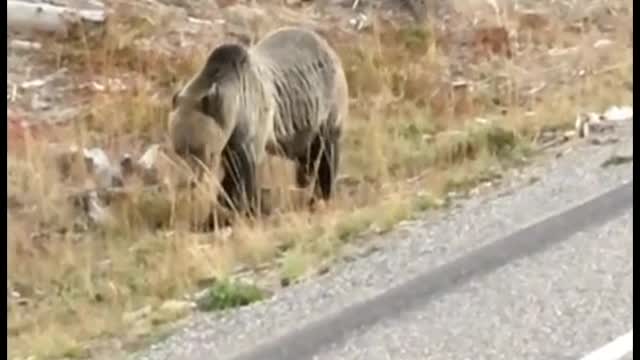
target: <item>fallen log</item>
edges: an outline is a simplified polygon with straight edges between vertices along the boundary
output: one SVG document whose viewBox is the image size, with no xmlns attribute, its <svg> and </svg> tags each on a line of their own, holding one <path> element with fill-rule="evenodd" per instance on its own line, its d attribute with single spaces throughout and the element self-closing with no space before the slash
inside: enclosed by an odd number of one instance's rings
<svg viewBox="0 0 640 360">
<path fill-rule="evenodd" d="M 76 9 L 65 7 L 41 3 L 31 3 L 20 1 L 7 1 L 7 28 L 11 31 L 32 33 L 33 32 L 43 32 L 60 34 L 64 36 L 68 35 L 72 29 L 80 25 L 102 25 L 106 20 L 106 13 L 102 10 Z"/>
</svg>

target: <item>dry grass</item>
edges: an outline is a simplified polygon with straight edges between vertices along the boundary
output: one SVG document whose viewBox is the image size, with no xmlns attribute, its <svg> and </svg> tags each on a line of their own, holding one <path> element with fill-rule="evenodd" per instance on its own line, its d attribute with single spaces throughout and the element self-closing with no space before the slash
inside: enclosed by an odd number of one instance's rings
<svg viewBox="0 0 640 360">
<path fill-rule="evenodd" d="M 190 219 L 202 214 L 214 186 L 202 187 L 199 194 L 181 194 L 170 186 L 154 193 L 140 192 L 120 205 L 119 215 L 107 226 L 85 230 L 65 194 L 82 185 L 84 169 L 78 169 L 76 176 L 63 181 L 50 159 L 46 143 L 54 135 L 26 137 L 22 153 L 8 153 L 10 198 L 16 201 L 9 218 L 8 258 L 11 287 L 29 302 L 12 306 L 7 315 L 11 358 L 85 357 L 96 340 L 114 336 L 132 341 L 152 332 L 157 323 L 142 327 L 129 325 L 124 314 L 148 305 L 154 307 L 198 288 L 203 279 L 228 278 L 239 265 L 262 270 L 267 263 L 284 284 L 304 276 L 340 253 L 340 245 L 366 231 L 384 231 L 419 211 L 443 205 L 446 192 L 468 188 L 480 181 L 500 176 L 502 170 L 526 158 L 537 135 L 544 129 L 571 126 L 577 110 L 600 110 L 609 105 L 629 103 L 633 94 L 622 85 L 632 79 L 631 2 L 614 1 L 608 13 L 603 1 L 593 0 L 577 9 L 559 11 L 543 1 L 537 6 L 550 13 L 537 20 L 507 11 L 498 18 L 488 3 L 458 1 L 461 20 L 446 31 L 438 30 L 436 21 L 429 27 L 400 28 L 381 20 L 356 40 L 337 44 L 346 65 L 352 97 L 352 114 L 344 141 L 343 181 L 336 201 L 315 213 L 300 206 L 299 194 L 291 194 L 292 176 L 289 164 L 274 158 L 262 169 L 273 199 L 281 211 L 268 219 L 237 224 L 229 237 L 189 232 Z M 195 70 L 212 45 L 184 48 L 180 54 L 157 47 L 145 47 L 144 40 L 168 27 L 165 18 L 152 23 L 141 18 L 122 17 L 111 25 L 101 42 L 54 43 L 50 64 L 71 68 L 78 79 L 120 79 L 126 88 L 76 94 L 89 100 L 90 108 L 69 126 L 56 130 L 56 138 L 81 145 L 102 146 L 115 155 L 164 140 L 170 93 Z M 511 58 L 501 55 L 483 57 L 483 46 L 463 41 L 472 26 L 465 23 L 473 15 L 488 27 L 502 24 L 515 33 L 523 47 L 517 49 L 511 39 Z M 593 43 L 604 38 L 614 41 L 607 48 L 593 49 Z M 451 85 L 457 78 L 464 78 L 473 88 Z M 575 48 L 562 55 L 549 54 L 549 49 Z"/>
</svg>

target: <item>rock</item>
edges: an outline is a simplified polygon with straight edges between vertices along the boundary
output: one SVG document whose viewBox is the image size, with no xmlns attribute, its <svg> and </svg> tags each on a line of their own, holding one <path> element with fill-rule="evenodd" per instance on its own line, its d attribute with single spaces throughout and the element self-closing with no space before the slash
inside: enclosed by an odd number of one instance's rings
<svg viewBox="0 0 640 360">
<path fill-rule="evenodd" d="M 159 181 L 157 165 L 157 161 L 160 150 L 160 145 L 153 143 L 137 161 L 134 162 L 130 154 L 125 154 L 120 162 L 120 171 L 123 177 L 127 177 L 134 175 L 139 175 L 145 185 L 156 185 Z"/>
<path fill-rule="evenodd" d="M 633 107 L 629 106 L 624 106 L 620 107 L 616 106 L 613 106 L 607 109 L 603 115 L 603 118 L 608 121 L 622 121 L 631 120 L 633 117 Z"/>
<path fill-rule="evenodd" d="M 101 148 L 92 148 L 88 149 L 84 149 L 83 152 L 88 167 L 95 176 L 96 185 L 100 188 L 117 187 L 123 186 L 123 181 L 120 169 L 112 165 L 106 153 Z"/>
<path fill-rule="evenodd" d="M 153 317 L 153 321 L 161 323 L 174 320 L 186 315 L 196 308 L 196 304 L 194 302 L 181 300 L 168 300 L 161 304 L 161 306 L 154 312 Z"/>
<path fill-rule="evenodd" d="M 149 305 L 135 311 L 129 312 L 123 314 L 123 321 L 128 324 L 133 324 L 133 323 L 145 318 L 146 317 L 151 313 L 152 309 L 153 308 Z"/>
<path fill-rule="evenodd" d="M 361 13 L 355 17 L 349 20 L 349 24 L 357 31 L 362 31 L 362 30 L 370 28 L 371 24 L 370 20 L 369 19 L 365 14 Z"/>
</svg>

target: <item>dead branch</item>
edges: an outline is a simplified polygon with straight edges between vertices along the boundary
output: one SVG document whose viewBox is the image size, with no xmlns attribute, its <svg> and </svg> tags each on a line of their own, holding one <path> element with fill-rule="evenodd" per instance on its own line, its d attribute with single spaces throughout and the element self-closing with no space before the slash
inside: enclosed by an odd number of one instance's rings
<svg viewBox="0 0 640 360">
<path fill-rule="evenodd" d="M 7 1 L 7 24 L 8 30 L 31 33 L 32 32 L 46 32 L 67 35 L 72 28 L 81 24 L 91 25 L 102 24 L 106 21 L 106 13 L 102 10 L 93 10 L 75 9 L 47 4 L 41 3 L 29 3 L 21 1 Z"/>
</svg>

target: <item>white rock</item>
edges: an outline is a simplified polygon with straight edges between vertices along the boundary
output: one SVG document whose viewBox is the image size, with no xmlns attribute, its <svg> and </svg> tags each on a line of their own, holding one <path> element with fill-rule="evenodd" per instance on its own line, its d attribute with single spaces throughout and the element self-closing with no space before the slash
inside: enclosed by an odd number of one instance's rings
<svg viewBox="0 0 640 360">
<path fill-rule="evenodd" d="M 607 109 L 603 115 L 603 118 L 608 121 L 620 121 L 631 120 L 633 117 L 633 107 L 627 106 L 617 107 L 619 106 L 613 106 Z"/>
<path fill-rule="evenodd" d="M 139 165 L 145 169 L 150 169 L 154 166 L 157 159 L 160 147 L 160 145 L 156 144 L 152 144 L 147 150 L 140 158 L 138 161 Z"/>
</svg>

